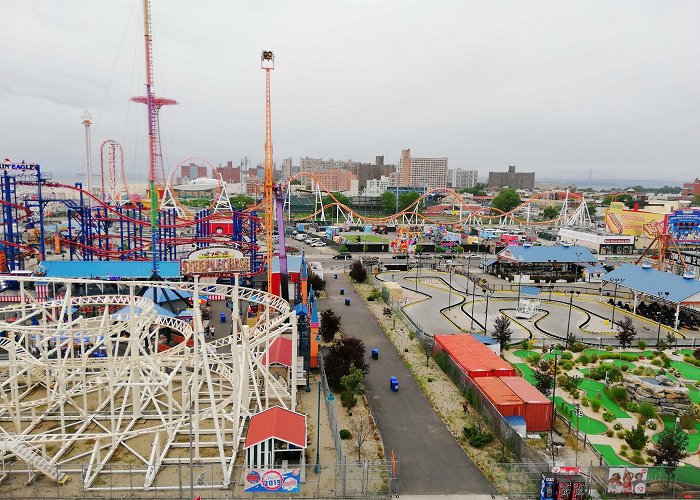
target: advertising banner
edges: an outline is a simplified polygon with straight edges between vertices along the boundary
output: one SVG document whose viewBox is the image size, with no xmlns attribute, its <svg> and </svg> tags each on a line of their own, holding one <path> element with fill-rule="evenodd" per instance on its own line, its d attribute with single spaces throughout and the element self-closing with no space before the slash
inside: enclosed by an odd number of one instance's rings
<svg viewBox="0 0 700 500">
<path fill-rule="evenodd" d="M 300 490 L 300 469 L 250 469 L 247 473 L 245 479 L 245 492 L 273 492 L 298 493 Z"/>
<path fill-rule="evenodd" d="M 606 210 L 605 215 L 606 228 L 613 234 L 632 236 L 644 236 L 644 224 L 663 222 L 665 215 L 642 211 L 636 211 L 623 208 L 612 202 L 611 207 Z"/>
<path fill-rule="evenodd" d="M 694 209 L 683 209 L 681 210 L 676 210 L 669 215 L 667 221 L 668 227 L 668 231 L 676 242 L 680 244 L 700 244 L 700 210 Z"/>
<path fill-rule="evenodd" d="M 607 493 L 612 494 L 646 494 L 646 489 L 648 472 L 648 468 L 614 467 L 609 470 L 607 485 Z"/>
<path fill-rule="evenodd" d="M 186 259 L 181 260 L 181 274 L 184 276 L 231 276 L 237 273 L 248 273 L 251 269 L 250 257 L 245 256 L 238 250 L 226 247 L 208 247 L 208 248 L 197 250 L 190 253 Z"/>
</svg>

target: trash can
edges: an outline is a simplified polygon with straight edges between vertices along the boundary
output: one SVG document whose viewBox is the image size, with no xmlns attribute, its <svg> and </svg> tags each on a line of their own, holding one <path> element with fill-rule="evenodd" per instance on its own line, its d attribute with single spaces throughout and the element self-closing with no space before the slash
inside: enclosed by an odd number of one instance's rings
<svg viewBox="0 0 700 500">
<path fill-rule="evenodd" d="M 390 379 L 390 388 L 392 392 L 398 392 L 399 387 L 398 385 L 398 381 L 397 377 L 393 376 L 391 376 Z"/>
<path fill-rule="evenodd" d="M 340 288 L 340 295 L 344 295 L 345 293 L 345 292 L 344 288 Z"/>
<path fill-rule="evenodd" d="M 336 274 L 334 274 L 334 279 L 337 279 L 338 275 Z"/>
<path fill-rule="evenodd" d="M 220 315 L 220 322 L 222 323 L 226 323 L 226 314 L 225 312 L 221 312 Z"/>
<path fill-rule="evenodd" d="M 345 298 L 345 304 L 346 306 L 350 306 L 350 298 Z"/>
<path fill-rule="evenodd" d="M 371 351 L 371 356 L 373 360 L 378 360 L 379 353 L 379 349 L 377 348 L 373 348 Z"/>
</svg>

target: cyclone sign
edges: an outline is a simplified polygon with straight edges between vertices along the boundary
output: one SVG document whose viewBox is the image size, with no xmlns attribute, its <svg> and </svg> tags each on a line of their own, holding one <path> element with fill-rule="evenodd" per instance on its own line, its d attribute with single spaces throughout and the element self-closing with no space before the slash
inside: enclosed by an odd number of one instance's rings
<svg viewBox="0 0 700 500">
<path fill-rule="evenodd" d="M 294 493 L 300 491 L 300 469 L 250 469 L 245 476 L 245 492 L 276 492 L 280 491 Z"/>
</svg>

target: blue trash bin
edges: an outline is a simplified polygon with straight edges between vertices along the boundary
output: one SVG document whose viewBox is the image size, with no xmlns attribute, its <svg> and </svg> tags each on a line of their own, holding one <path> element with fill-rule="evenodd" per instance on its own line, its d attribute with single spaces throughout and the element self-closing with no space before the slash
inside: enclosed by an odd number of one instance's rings
<svg viewBox="0 0 700 500">
<path fill-rule="evenodd" d="M 350 298 L 345 298 L 345 304 L 346 306 L 350 306 Z"/>
<path fill-rule="evenodd" d="M 340 288 L 340 295 L 344 295 L 345 293 L 345 292 L 344 288 Z"/>
<path fill-rule="evenodd" d="M 391 376 L 390 379 L 390 388 L 392 392 L 398 392 L 399 386 L 397 377 L 393 376 Z"/>
<path fill-rule="evenodd" d="M 379 353 L 379 349 L 377 348 L 373 348 L 371 351 L 371 356 L 373 360 L 378 360 Z"/>
<path fill-rule="evenodd" d="M 221 312 L 220 315 L 220 322 L 222 323 L 226 323 L 226 314 L 225 312 Z"/>
</svg>

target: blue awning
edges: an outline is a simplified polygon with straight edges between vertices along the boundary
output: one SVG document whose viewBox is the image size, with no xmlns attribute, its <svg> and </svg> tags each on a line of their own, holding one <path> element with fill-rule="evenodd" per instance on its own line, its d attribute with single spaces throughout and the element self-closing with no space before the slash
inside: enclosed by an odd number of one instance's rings
<svg viewBox="0 0 700 500">
<path fill-rule="evenodd" d="M 132 310 L 138 315 L 142 313 L 143 309 L 137 306 L 132 306 L 126 306 L 110 316 L 113 318 L 118 315 L 120 316 L 125 315 L 132 315 Z M 176 317 L 175 313 L 172 312 L 154 303 L 154 308 L 157 314 L 169 317 Z"/>
</svg>

